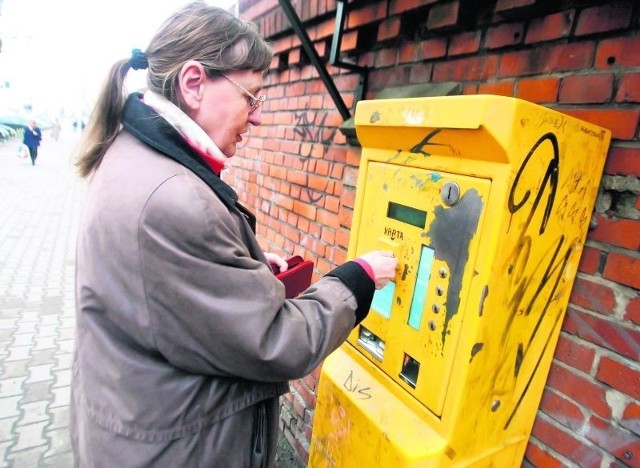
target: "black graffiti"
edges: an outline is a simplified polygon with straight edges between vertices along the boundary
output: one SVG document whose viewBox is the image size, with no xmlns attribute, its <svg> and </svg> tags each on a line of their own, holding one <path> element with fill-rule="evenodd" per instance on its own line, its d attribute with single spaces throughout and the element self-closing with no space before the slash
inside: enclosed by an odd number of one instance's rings
<svg viewBox="0 0 640 468">
<path fill-rule="evenodd" d="M 359 399 L 368 399 L 372 398 L 370 391 L 370 387 L 359 387 L 358 383 L 354 383 L 354 378 L 353 371 L 350 371 L 350 373 L 343 385 L 345 389 L 349 392 L 356 393 L 359 395 Z"/>
<path fill-rule="evenodd" d="M 590 185 L 590 181 L 583 183 L 582 178 L 582 174 L 576 170 L 573 170 L 562 187 L 563 198 L 559 203 L 556 213 L 560 220 L 564 221 L 568 221 L 582 229 L 589 219 L 589 214 L 583 201 L 587 195 L 587 186 Z"/>
<path fill-rule="evenodd" d="M 423 148 L 430 145 L 435 146 L 442 146 L 442 144 L 434 143 L 430 142 L 431 139 L 439 133 L 440 133 L 442 129 L 433 129 L 430 133 L 426 135 L 424 139 L 410 149 L 410 153 L 418 153 L 422 154 L 426 156 L 432 155 Z"/>
<path fill-rule="evenodd" d="M 537 209 L 539 203 L 548 184 L 549 186 L 549 191 L 545 208 L 539 231 L 539 234 L 543 234 L 550 217 L 557 190 L 559 166 L 559 148 L 557 137 L 552 133 L 546 133 L 533 146 L 525 158 L 517 173 L 510 191 L 508 201 L 508 209 L 512 215 L 521 209 L 529 199 L 531 191 L 527 188 L 519 203 L 514 201 L 516 191 L 519 187 L 521 177 L 529 162 L 542 143 L 548 141 L 552 144 L 553 154 L 548 164 L 547 169 L 542 182 L 539 188 L 525 224 L 523 230 L 526 231 Z"/>
<path fill-rule="evenodd" d="M 294 115 L 295 126 L 293 130 L 304 142 L 323 145 L 325 150 L 331 143 L 335 135 L 336 129 L 326 129 L 324 126 L 328 115 L 325 111 L 316 123 L 317 114 L 306 109 L 303 111 L 295 112 Z M 323 187 L 315 189 L 308 186 L 304 187 L 303 192 L 311 204 L 316 204 L 322 200 L 326 195 L 326 190 L 330 182 L 328 178 Z M 302 170 L 306 173 L 313 172 L 310 168 L 312 160 L 311 153 L 314 145 L 309 145 L 307 151 L 307 155 L 303 146 L 301 147 L 299 159 L 303 164 Z M 336 162 L 330 161 L 328 172 L 330 175 Z"/>
</svg>

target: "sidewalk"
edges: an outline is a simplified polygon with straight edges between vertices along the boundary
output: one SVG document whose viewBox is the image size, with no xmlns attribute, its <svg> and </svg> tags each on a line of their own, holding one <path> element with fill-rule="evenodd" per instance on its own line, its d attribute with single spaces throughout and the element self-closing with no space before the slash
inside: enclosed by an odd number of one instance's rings
<svg viewBox="0 0 640 468">
<path fill-rule="evenodd" d="M 29 159 L 19 159 L 16 155 L 17 142 L 9 142 L 0 146 L 0 467 L 71 467 L 73 463 L 68 432 L 68 412 L 74 327 L 74 271 L 75 233 L 83 197 L 84 183 L 74 175 L 70 161 L 70 152 L 78 136 L 67 133 L 56 143 L 46 132 L 36 165 L 32 166 Z"/>
<path fill-rule="evenodd" d="M 75 321 L 74 287 L 75 235 L 83 200 L 85 182 L 75 175 L 69 156 L 79 136 L 68 131 L 57 143 L 46 133 L 35 166 L 31 166 L 30 159 L 19 159 L 16 155 L 17 141 L 0 145 L 0 468 L 28 468 L 41 467 L 64 468 L 73 466 L 68 427 L 71 369 Z M 281 436 L 276 463 L 277 468 L 296 468 L 294 452 Z"/>
</svg>

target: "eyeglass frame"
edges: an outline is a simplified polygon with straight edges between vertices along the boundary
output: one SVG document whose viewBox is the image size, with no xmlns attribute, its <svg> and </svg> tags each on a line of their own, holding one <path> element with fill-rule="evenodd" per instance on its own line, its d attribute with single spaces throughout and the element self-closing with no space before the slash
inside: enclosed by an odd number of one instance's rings
<svg viewBox="0 0 640 468">
<path fill-rule="evenodd" d="M 260 95 L 256 96 L 254 95 L 236 81 L 225 74 L 221 74 L 219 75 L 228 80 L 240 90 L 242 91 L 245 96 L 251 99 L 248 103 L 250 108 L 249 112 L 251 113 L 257 110 L 266 101 L 267 97 L 266 95 Z"/>
</svg>

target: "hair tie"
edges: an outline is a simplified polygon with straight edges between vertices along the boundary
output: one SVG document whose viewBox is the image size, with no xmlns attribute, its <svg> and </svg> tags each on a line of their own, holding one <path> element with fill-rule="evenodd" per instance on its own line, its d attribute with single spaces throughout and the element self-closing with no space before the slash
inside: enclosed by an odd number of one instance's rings
<svg viewBox="0 0 640 468">
<path fill-rule="evenodd" d="M 146 54 L 142 50 L 138 49 L 133 49 L 131 57 L 129 62 L 131 66 L 134 70 L 139 70 L 148 68 L 148 60 Z"/>
</svg>

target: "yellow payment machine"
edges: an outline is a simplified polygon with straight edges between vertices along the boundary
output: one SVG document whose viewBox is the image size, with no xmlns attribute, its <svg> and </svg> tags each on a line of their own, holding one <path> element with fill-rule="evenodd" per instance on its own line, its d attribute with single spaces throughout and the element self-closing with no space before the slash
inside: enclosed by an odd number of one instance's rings
<svg viewBox="0 0 640 468">
<path fill-rule="evenodd" d="M 369 316 L 354 329 L 346 343 L 326 359 L 321 372 L 310 452 L 309 466 L 361 467 L 520 466 L 542 394 L 591 219 L 610 138 L 610 131 L 541 106 L 514 98 L 482 95 L 361 101 L 357 107 L 355 122 L 362 153 L 349 251 L 350 258 L 375 249 L 392 250 L 400 262 L 395 280 L 376 292 Z"/>
</svg>

